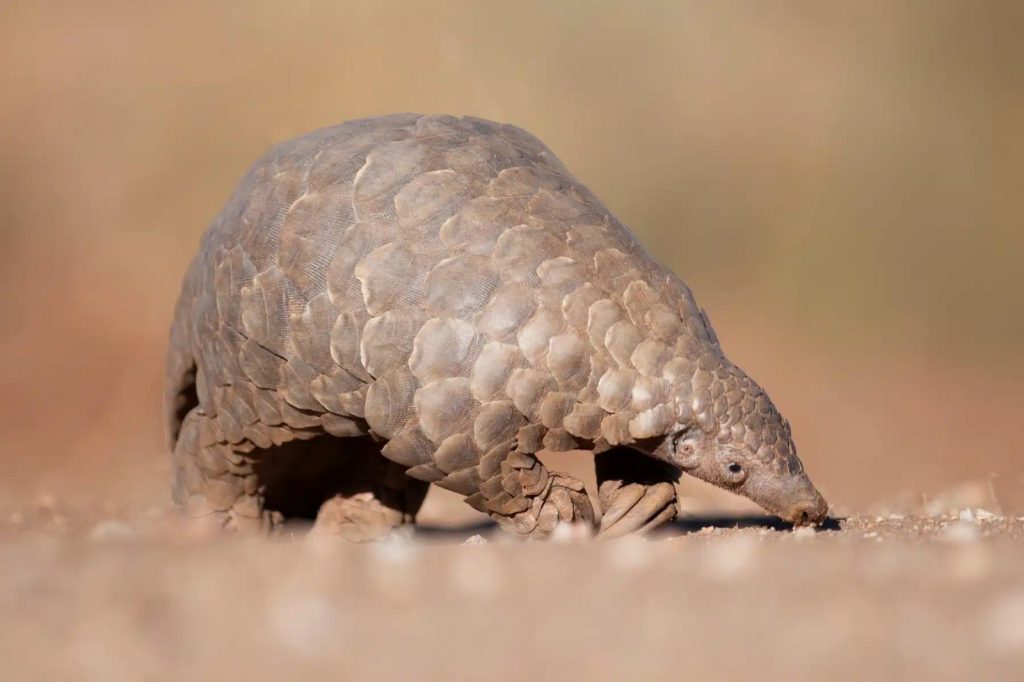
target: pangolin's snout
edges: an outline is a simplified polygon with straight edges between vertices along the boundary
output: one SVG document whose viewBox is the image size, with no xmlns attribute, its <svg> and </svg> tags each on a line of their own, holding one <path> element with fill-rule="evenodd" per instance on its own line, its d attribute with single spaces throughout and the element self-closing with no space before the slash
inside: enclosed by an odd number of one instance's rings
<svg viewBox="0 0 1024 682">
<path fill-rule="evenodd" d="M 787 513 L 782 515 L 785 520 L 790 522 L 797 526 L 812 525 L 816 525 L 820 524 L 826 520 L 828 513 L 828 504 L 821 494 L 814 490 L 813 496 L 800 501 L 793 505 Z"/>
<path fill-rule="evenodd" d="M 747 482 L 743 491 L 749 498 L 780 518 L 797 526 L 818 525 L 827 519 L 829 505 L 804 472 L 782 478 L 770 476 L 765 479 L 756 479 Z"/>
</svg>

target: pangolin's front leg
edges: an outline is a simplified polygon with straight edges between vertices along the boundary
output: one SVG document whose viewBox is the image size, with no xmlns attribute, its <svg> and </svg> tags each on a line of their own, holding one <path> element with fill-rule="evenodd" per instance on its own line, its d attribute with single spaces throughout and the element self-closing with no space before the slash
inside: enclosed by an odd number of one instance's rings
<svg viewBox="0 0 1024 682">
<path fill-rule="evenodd" d="M 596 474 L 599 487 L 598 497 L 602 512 L 599 535 L 608 538 L 621 536 L 633 532 L 645 533 L 674 520 L 677 515 L 677 495 L 674 483 L 681 473 L 666 463 L 649 458 L 640 453 L 624 448 L 614 448 L 595 455 Z"/>
<path fill-rule="evenodd" d="M 467 498 L 469 505 L 488 514 L 504 528 L 518 533 L 535 537 L 545 537 L 551 534 L 560 523 L 594 525 L 594 513 L 589 497 L 582 482 L 568 475 L 549 471 L 535 455 L 517 452 L 513 452 L 501 461 L 484 461 L 481 465 L 481 483 L 479 492 Z"/>
<path fill-rule="evenodd" d="M 216 525 L 233 530 L 250 531 L 270 531 L 284 521 L 279 513 L 264 509 L 264 492 L 254 468 L 254 461 L 250 454 L 253 449 L 249 443 L 233 444 L 218 441 L 208 419 L 197 407 L 190 411 L 184 420 L 172 457 L 172 496 L 191 518 L 212 520 Z"/>
</svg>

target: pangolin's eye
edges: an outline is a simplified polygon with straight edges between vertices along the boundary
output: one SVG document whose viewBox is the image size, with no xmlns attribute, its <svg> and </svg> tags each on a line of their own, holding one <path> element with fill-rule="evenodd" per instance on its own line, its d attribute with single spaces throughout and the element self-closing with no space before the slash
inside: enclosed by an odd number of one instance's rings
<svg viewBox="0 0 1024 682">
<path fill-rule="evenodd" d="M 733 474 L 740 474 L 743 470 L 741 465 L 735 462 L 731 462 L 727 467 L 729 472 Z"/>
</svg>

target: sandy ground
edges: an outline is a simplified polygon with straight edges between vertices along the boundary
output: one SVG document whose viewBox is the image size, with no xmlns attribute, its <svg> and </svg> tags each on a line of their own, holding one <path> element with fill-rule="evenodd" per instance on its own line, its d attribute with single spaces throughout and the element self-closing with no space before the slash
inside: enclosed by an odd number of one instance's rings
<svg viewBox="0 0 1024 682">
<path fill-rule="evenodd" d="M 305 537 L 300 529 L 275 541 L 225 537 L 187 527 L 167 508 L 70 507 L 48 498 L 6 509 L 0 527 L 0 660 L 6 661 L 5 679 L 33 680 L 332 679 L 646 680 L 705 679 L 1021 679 L 1024 663 L 1024 518 L 999 516 L 983 509 L 935 510 L 923 515 L 856 516 L 831 522 L 823 530 L 791 530 L 768 516 L 687 516 L 655 537 L 595 543 L 566 532 L 559 542 L 522 543 L 456 510 L 454 498 L 432 493 L 420 529 L 364 546 Z M 440 517 L 461 525 L 439 527 Z"/>
</svg>

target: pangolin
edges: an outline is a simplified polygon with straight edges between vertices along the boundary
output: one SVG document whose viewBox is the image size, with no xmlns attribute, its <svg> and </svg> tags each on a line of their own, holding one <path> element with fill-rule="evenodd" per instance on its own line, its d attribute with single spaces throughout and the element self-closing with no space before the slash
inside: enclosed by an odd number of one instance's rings
<svg viewBox="0 0 1024 682">
<path fill-rule="evenodd" d="M 583 450 L 595 454 L 601 516 L 598 532 L 608 535 L 650 530 L 676 517 L 675 481 L 683 472 L 743 495 L 796 525 L 824 520 L 828 506 L 805 473 L 786 422 L 763 389 L 725 357 L 711 325 L 686 284 L 650 256 L 636 239 L 538 139 L 518 127 L 470 117 L 400 114 L 358 120 L 312 132 L 276 146 L 252 166 L 205 234 L 183 282 L 170 335 L 165 403 L 172 451 L 172 497 L 192 516 L 206 516 L 231 529 L 271 530 L 290 517 L 316 518 L 353 540 L 377 536 L 402 523 L 412 522 L 430 483 L 463 495 L 468 503 L 514 532 L 543 537 L 564 522 L 596 524 L 590 498 L 580 480 L 548 470 L 541 461 L 546 451 Z"/>
</svg>

